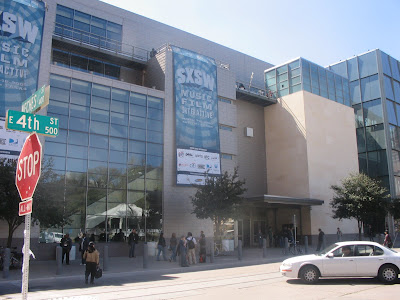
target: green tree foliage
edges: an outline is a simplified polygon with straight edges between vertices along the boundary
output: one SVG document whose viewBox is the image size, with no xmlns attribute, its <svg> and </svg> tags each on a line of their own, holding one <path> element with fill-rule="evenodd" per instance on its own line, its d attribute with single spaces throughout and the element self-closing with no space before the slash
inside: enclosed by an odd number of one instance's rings
<svg viewBox="0 0 400 300">
<path fill-rule="evenodd" d="M 192 214 L 195 214 L 198 219 L 206 219 L 210 218 L 214 222 L 216 230 L 216 235 L 220 237 L 220 225 L 228 219 L 237 217 L 239 214 L 238 208 L 243 200 L 242 194 L 248 190 L 244 188 L 245 182 L 238 179 L 238 170 L 236 167 L 232 176 L 225 172 L 219 177 L 206 177 L 205 185 L 197 186 L 197 190 L 195 194 L 191 199 L 193 206 Z"/>
<path fill-rule="evenodd" d="M 389 211 L 390 207 L 390 196 L 386 188 L 382 187 L 379 182 L 362 173 L 358 174 L 352 174 L 341 181 L 341 186 L 337 185 L 332 185 L 331 188 L 334 192 L 334 196 L 330 204 L 333 209 L 333 218 L 344 219 L 356 219 L 358 223 L 359 234 L 359 238 L 361 241 L 361 229 L 364 224 L 372 224 L 374 220 L 384 218 Z"/>
<path fill-rule="evenodd" d="M 48 160 L 43 163 L 40 179 L 33 197 L 32 220 L 40 222 L 41 226 L 46 227 L 60 227 L 64 226 L 70 222 L 69 216 L 70 214 L 66 209 L 63 203 L 64 188 L 59 188 L 64 186 L 64 179 L 52 170 L 52 161 Z M 15 185 L 16 160 L 12 160 L 0 159 L 0 219 L 7 222 L 9 229 L 7 243 L 7 247 L 11 247 L 13 235 L 16 229 L 23 223 L 25 218 L 18 215 L 20 198 L 18 191 Z"/>
</svg>

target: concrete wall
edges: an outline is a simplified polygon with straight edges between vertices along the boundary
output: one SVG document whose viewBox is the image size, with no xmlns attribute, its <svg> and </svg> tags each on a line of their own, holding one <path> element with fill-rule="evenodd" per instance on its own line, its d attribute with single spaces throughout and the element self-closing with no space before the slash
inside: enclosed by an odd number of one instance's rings
<svg viewBox="0 0 400 300">
<path fill-rule="evenodd" d="M 267 171 L 268 175 L 268 194 L 321 199 L 326 202 L 321 206 L 311 206 L 311 223 L 306 226 L 311 229 L 311 234 L 317 234 L 319 226 L 327 234 L 335 234 L 337 226 L 341 228 L 344 233 L 356 232 L 356 222 L 347 220 L 341 222 L 332 218 L 332 211 L 329 205 L 333 195 L 330 186 L 334 184 L 339 184 L 341 179 L 353 172 L 358 172 L 358 161 L 353 109 L 305 91 L 302 91 L 280 98 L 278 104 L 265 109 Z"/>
</svg>

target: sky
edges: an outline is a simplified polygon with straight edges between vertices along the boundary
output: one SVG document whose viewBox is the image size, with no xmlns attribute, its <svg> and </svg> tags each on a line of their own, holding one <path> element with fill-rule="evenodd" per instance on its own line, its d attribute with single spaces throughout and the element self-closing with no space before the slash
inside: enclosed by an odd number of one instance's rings
<svg viewBox="0 0 400 300">
<path fill-rule="evenodd" d="M 400 0 L 246 0 L 137 0 L 103 0 L 103 1 L 138 14 L 218 43 L 275 65 L 281 64 L 289 60 L 300 56 L 320 65 L 325 66 L 377 48 L 400 60 Z"/>
</svg>

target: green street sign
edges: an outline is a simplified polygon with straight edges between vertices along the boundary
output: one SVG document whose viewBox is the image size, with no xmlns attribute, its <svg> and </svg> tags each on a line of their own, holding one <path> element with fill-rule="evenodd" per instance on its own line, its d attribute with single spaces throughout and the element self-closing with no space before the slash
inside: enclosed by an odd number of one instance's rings
<svg viewBox="0 0 400 300">
<path fill-rule="evenodd" d="M 35 115 L 18 111 L 8 110 L 6 117 L 6 128 L 8 129 L 26 132 L 35 132 L 38 134 L 45 135 L 51 137 L 57 137 L 59 130 L 59 122 L 58 118 L 50 117 L 49 116 Z"/>
<path fill-rule="evenodd" d="M 21 111 L 27 113 L 34 113 L 38 111 L 49 104 L 49 103 L 50 86 L 43 86 L 38 90 L 30 97 L 22 103 Z"/>
</svg>

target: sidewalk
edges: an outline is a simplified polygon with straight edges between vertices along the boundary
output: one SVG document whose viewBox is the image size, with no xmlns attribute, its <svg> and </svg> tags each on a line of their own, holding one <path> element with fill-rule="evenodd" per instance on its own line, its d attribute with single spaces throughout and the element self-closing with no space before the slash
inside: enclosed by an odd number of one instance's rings
<svg viewBox="0 0 400 300">
<path fill-rule="evenodd" d="M 178 262 L 160 261 L 156 261 L 156 257 L 148 256 L 148 265 L 146 269 L 143 268 L 143 257 L 130 258 L 126 257 L 113 257 L 109 258 L 109 270 L 103 272 L 103 276 L 109 276 L 113 274 L 130 273 L 141 273 L 145 272 L 164 271 L 175 273 L 176 272 L 188 272 L 236 267 L 270 263 L 282 261 L 289 256 L 283 256 L 281 248 L 267 248 L 267 257 L 263 259 L 263 250 L 258 248 L 248 249 L 244 248 L 242 260 L 238 260 L 237 251 L 230 252 L 226 255 L 221 255 L 214 258 L 214 263 L 210 263 L 210 256 L 207 257 L 207 262 L 186 267 L 180 267 Z M 55 260 L 47 261 L 37 261 L 30 259 L 29 281 L 40 279 L 53 278 L 53 279 L 60 278 L 80 276 L 84 277 L 85 266 L 80 265 L 81 260 L 74 260 L 70 261 L 70 265 L 63 264 L 61 275 L 56 275 L 57 266 Z M 0 283 L 19 281 L 23 278 L 20 270 L 11 269 L 8 278 L 4 278 L 1 270 Z M 103 269 L 103 259 L 101 256 L 100 261 L 101 266 Z"/>
</svg>

